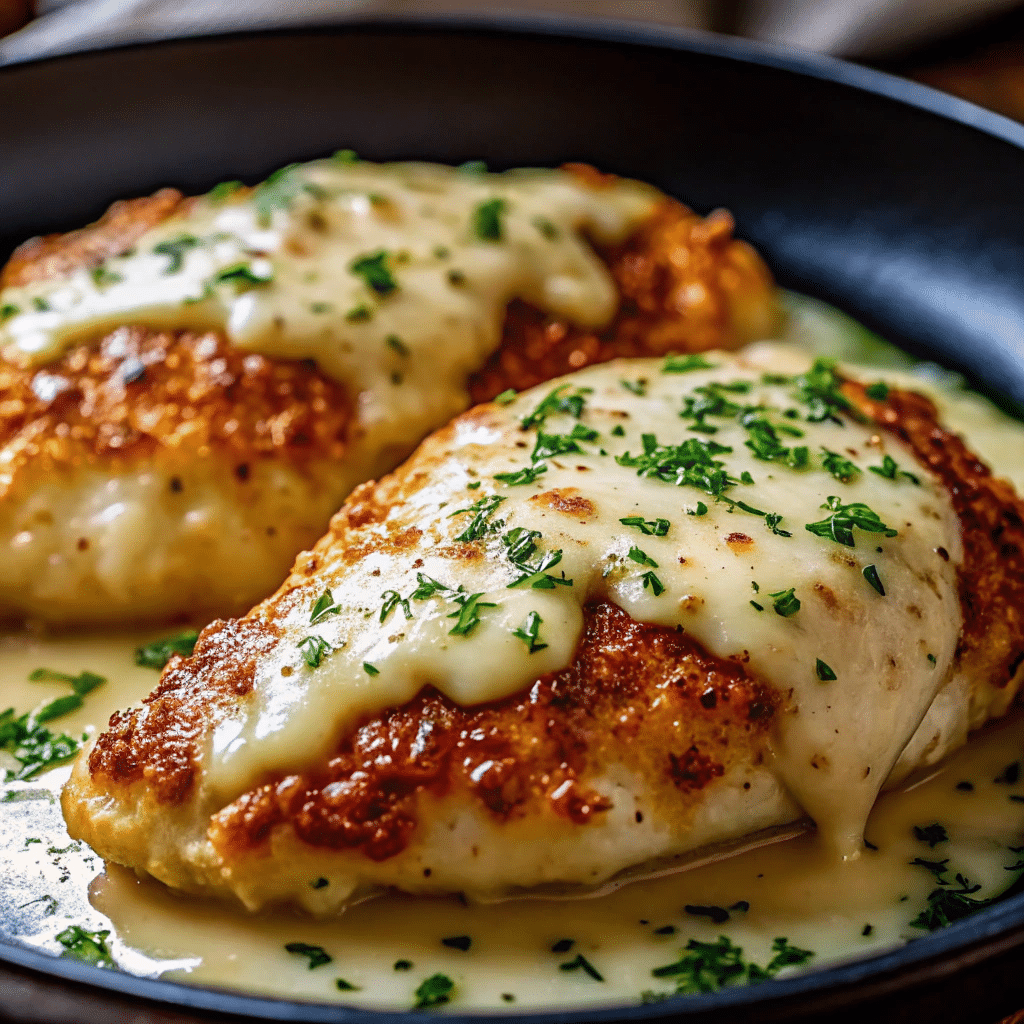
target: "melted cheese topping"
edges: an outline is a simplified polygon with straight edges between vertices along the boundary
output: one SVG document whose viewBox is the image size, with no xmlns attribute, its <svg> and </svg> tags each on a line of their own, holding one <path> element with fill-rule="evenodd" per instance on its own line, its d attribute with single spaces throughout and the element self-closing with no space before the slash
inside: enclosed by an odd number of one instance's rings
<svg viewBox="0 0 1024 1024">
<path fill-rule="evenodd" d="M 839 850 L 856 851 L 869 809 L 897 758 L 950 673 L 961 622 L 955 570 L 962 556 L 958 523 L 944 488 L 917 465 L 908 447 L 837 411 L 822 420 L 795 377 L 764 374 L 773 350 L 767 348 L 762 365 L 718 352 L 686 373 L 668 373 L 661 361 L 637 360 L 600 366 L 522 395 L 508 406 L 459 420 L 426 485 L 397 507 L 379 530 L 419 528 L 422 540 L 401 559 L 372 551 L 344 572 L 321 608 L 295 607 L 278 621 L 283 639 L 257 669 L 254 692 L 215 733 L 205 766 L 219 796 L 230 799 L 267 774 L 299 770 L 329 756 L 341 734 L 359 718 L 407 702 L 425 685 L 433 685 L 463 706 L 498 700 L 569 664 L 580 635 L 584 602 L 609 598 L 639 621 L 683 628 L 716 656 L 739 659 L 783 694 L 774 763 L 787 788 Z M 757 456 L 766 421 L 800 468 Z M 648 449 L 664 456 L 661 475 L 639 475 L 635 457 Z M 842 519 L 849 506 L 859 507 L 875 532 L 856 526 L 842 544 Z M 532 466 L 545 468 L 531 483 L 514 484 L 497 477 Z M 311 668 L 302 651 L 317 640 L 329 651 Z M 525 428 L 522 424 L 559 400 L 568 406 Z M 466 559 L 459 539 L 479 544 L 485 557 Z M 869 471 L 888 459 L 902 469 L 891 477 Z M 686 476 L 680 468 L 690 453 L 699 467 Z M 532 616 L 539 616 L 534 643 L 529 638 Z M 650 526 L 622 524 L 634 516 Z M 699 402 L 716 410 L 701 416 Z"/>
<path fill-rule="evenodd" d="M 602 327 L 612 318 L 618 302 L 615 283 L 584 237 L 606 244 L 622 241 L 651 214 L 660 193 L 630 180 L 593 188 L 563 171 L 535 170 L 488 174 L 426 164 L 375 164 L 337 159 L 287 167 L 256 189 L 216 199 L 216 190 L 142 236 L 132 252 L 63 279 L 0 290 L 0 305 L 9 315 L 0 325 L 0 348 L 7 359 L 34 366 L 52 361 L 77 342 L 124 324 L 167 329 L 217 329 L 234 345 L 274 357 L 315 360 L 322 370 L 358 393 L 356 446 L 376 455 L 390 450 L 401 454 L 469 404 L 465 380 L 499 345 L 506 306 L 517 298 L 585 327 Z"/>
</svg>

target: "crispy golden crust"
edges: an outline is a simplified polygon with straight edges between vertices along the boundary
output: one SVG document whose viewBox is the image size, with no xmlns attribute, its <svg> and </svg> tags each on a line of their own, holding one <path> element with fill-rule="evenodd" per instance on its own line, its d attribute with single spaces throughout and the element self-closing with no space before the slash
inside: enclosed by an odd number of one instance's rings
<svg viewBox="0 0 1024 1024">
<path fill-rule="evenodd" d="M 123 328 L 105 337 L 98 346 L 81 345 L 38 374 L 0 364 L 0 441 L 8 450 L 0 496 L 15 480 L 18 467 L 30 466 L 33 473 L 46 473 L 58 467 L 100 464 L 114 467 L 128 460 L 148 460 L 160 447 L 202 457 L 216 450 L 230 460 L 239 479 L 247 478 L 250 460 L 274 456 L 299 465 L 311 459 L 337 459 L 343 456 L 350 405 L 343 389 L 307 364 L 272 360 L 235 349 L 216 333 L 157 332 L 141 328 Z"/>
<path fill-rule="evenodd" d="M 919 460 L 940 478 L 948 490 L 962 529 L 964 559 L 959 572 L 959 591 L 965 626 L 956 652 L 960 666 L 969 671 L 970 678 L 1004 688 L 1013 679 L 1024 660 L 1024 502 L 1006 481 L 993 477 L 990 469 L 971 453 L 962 439 L 940 427 L 933 402 L 917 393 L 891 389 L 884 404 L 870 400 L 861 385 L 846 384 L 846 391 L 869 415 L 912 447 Z"/>
<path fill-rule="evenodd" d="M 5 478 L 9 487 L 21 470 L 149 458 L 157 446 L 221 449 L 236 463 L 271 456 L 301 465 L 310 458 L 340 458 L 352 409 L 342 386 L 322 376 L 312 364 L 290 363 L 240 353 L 216 333 L 167 332 L 123 328 L 76 350 L 38 372 L 0 364 L 0 446 L 9 448 Z M 732 219 L 723 212 L 704 220 L 677 203 L 666 199 L 651 220 L 626 245 L 603 252 L 622 295 L 622 307 L 612 326 L 599 336 L 547 317 L 523 303 L 511 304 L 500 350 L 470 383 L 474 402 L 488 399 L 510 387 L 520 390 L 573 369 L 619 356 L 730 347 L 775 328 L 778 310 L 771 276 L 753 250 L 731 238 Z M 0 287 L 60 277 L 129 250 L 143 233 L 191 202 L 171 188 L 149 197 L 116 203 L 93 225 L 71 233 L 31 240 L 19 248 L 0 275 Z M 576 167 L 574 172 L 597 184 L 601 176 L 591 169 Z M 51 401 L 52 377 L 60 377 L 62 391 Z M 147 373 L 135 377 L 140 359 Z"/>
</svg>

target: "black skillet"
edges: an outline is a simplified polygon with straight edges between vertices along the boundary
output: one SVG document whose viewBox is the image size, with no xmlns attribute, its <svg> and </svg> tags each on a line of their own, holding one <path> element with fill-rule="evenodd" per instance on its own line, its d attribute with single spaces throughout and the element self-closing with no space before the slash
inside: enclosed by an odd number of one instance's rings
<svg viewBox="0 0 1024 1024">
<path fill-rule="evenodd" d="M 893 341 L 957 369 L 1011 404 L 1024 402 L 1024 128 L 942 94 L 850 65 L 711 36 L 559 19 L 365 23 L 313 31 L 217 37 L 108 50 L 0 70 L 0 257 L 29 235 L 81 226 L 115 198 L 140 195 L 168 183 L 198 193 L 225 178 L 258 179 L 282 164 L 349 147 L 372 159 L 485 160 L 494 168 L 578 160 L 650 181 L 700 210 L 726 205 L 736 214 L 740 234 L 759 246 L 782 284 L 834 303 Z M 521 1021 L 806 1021 L 990 1021 L 1024 1005 L 1024 892 L 890 954 L 765 985 L 640 1007 L 520 1015 Z M 406 1016 L 266 999 L 136 978 L 0 943 L 0 1019 L 57 1024 L 253 1019 L 364 1024 L 410 1019 Z"/>
</svg>

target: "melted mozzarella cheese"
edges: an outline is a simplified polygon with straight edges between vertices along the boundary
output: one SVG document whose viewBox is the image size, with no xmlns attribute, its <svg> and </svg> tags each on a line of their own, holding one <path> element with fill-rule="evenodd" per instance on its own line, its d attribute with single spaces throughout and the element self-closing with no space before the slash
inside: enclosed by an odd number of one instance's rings
<svg viewBox="0 0 1024 1024">
<path fill-rule="evenodd" d="M 660 193 L 630 180 L 593 187 L 563 171 L 537 170 L 487 174 L 425 164 L 376 164 L 335 160 L 289 166 L 252 192 L 217 199 L 214 192 L 142 236 L 132 252 L 61 280 L 39 282 L 0 291 L 0 307 L 15 312 L 0 324 L 0 347 L 7 359 L 36 366 L 56 359 L 73 344 L 124 324 L 167 329 L 217 329 L 240 348 L 289 359 L 314 359 L 322 370 L 357 393 L 354 464 L 368 451 L 372 466 L 383 452 L 401 454 L 469 404 L 465 380 L 499 345 L 506 306 L 517 298 L 585 327 L 602 327 L 612 318 L 619 298 L 611 275 L 585 239 L 609 244 L 623 240 L 651 214 Z"/>
<path fill-rule="evenodd" d="M 328 757 L 342 733 L 361 717 L 403 704 L 429 684 L 464 706 L 501 699 L 570 664 L 581 630 L 586 601 L 611 599 L 639 621 L 682 628 L 715 655 L 740 660 L 782 694 L 773 769 L 820 829 L 845 853 L 855 849 L 876 794 L 950 673 L 962 620 L 955 576 L 962 556 L 959 525 L 946 492 L 901 442 L 845 415 L 816 422 L 795 378 L 766 375 L 770 348 L 761 364 L 716 352 L 707 368 L 668 374 L 659 360 L 628 361 L 594 368 L 553 384 L 560 399 L 579 397 L 581 416 L 556 411 L 528 429 L 521 426 L 551 389 L 535 389 L 506 406 L 458 420 L 426 484 L 393 510 L 379 530 L 416 528 L 421 538 L 401 559 L 372 550 L 336 576 L 325 614 L 297 606 L 278 621 L 283 640 L 258 666 L 254 694 L 217 728 L 206 762 L 210 781 L 221 798 L 233 797 L 270 773 L 300 770 Z M 655 445 L 702 453 L 728 475 L 718 497 L 714 483 L 675 485 L 675 469 L 644 477 L 631 461 Z M 851 547 L 805 527 L 829 520 L 836 502 L 864 507 L 877 516 L 880 533 L 853 527 Z M 742 418 L 745 407 L 770 422 L 787 447 L 806 448 L 806 466 L 792 469 L 785 459 L 763 460 L 752 449 L 758 430 Z M 564 450 L 532 462 L 546 469 L 533 482 L 513 485 L 496 477 L 529 467 L 533 445 Z M 310 636 L 330 650 L 314 668 L 302 656 Z M 694 402 L 719 402 L 719 415 L 682 417 Z M 480 542 L 484 558 L 460 558 L 460 537 Z M 891 478 L 869 470 L 888 457 L 907 472 Z M 839 479 L 827 468 L 830 452 L 854 463 Z M 621 521 L 633 516 L 651 525 L 646 533 Z M 536 643 L 528 640 L 532 616 L 539 616 Z M 516 563 L 515 541 L 527 548 Z M 332 552 L 320 559 L 329 574 Z"/>
</svg>

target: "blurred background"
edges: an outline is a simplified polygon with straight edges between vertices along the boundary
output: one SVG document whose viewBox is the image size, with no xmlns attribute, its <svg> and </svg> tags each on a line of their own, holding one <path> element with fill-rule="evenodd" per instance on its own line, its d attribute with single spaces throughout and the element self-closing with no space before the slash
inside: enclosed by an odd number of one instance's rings
<svg viewBox="0 0 1024 1024">
<path fill-rule="evenodd" d="M 534 14 L 592 16 L 712 30 L 843 57 L 914 78 L 1024 121 L 1024 2 L 1020 0 L 227 0 L 0 0 L 0 64 L 113 44 L 236 29 L 306 24 L 377 15 L 528 12 Z"/>
</svg>

